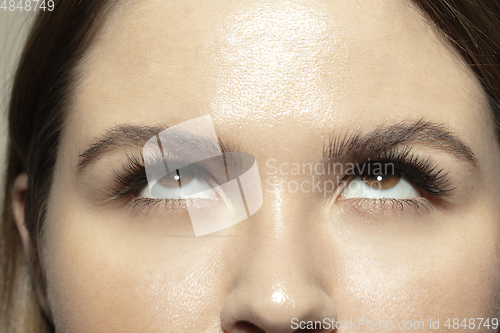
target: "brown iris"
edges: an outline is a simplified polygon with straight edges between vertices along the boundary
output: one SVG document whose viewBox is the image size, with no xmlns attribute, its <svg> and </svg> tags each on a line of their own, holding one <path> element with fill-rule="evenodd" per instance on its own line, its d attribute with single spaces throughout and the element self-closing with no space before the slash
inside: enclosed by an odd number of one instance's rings
<svg viewBox="0 0 500 333">
<path fill-rule="evenodd" d="M 370 175 L 364 175 L 363 180 L 366 185 L 379 190 L 385 190 L 390 189 L 397 185 L 401 178 L 401 173 L 382 174 L 384 173 L 375 173 Z"/>
</svg>

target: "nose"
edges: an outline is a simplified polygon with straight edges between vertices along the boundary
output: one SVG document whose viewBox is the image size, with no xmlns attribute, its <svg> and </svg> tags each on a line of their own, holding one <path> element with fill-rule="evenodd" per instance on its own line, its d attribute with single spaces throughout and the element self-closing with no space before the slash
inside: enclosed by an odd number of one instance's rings
<svg viewBox="0 0 500 333">
<path fill-rule="evenodd" d="M 335 332 L 332 322 L 336 322 L 338 317 L 336 306 L 329 290 L 329 280 L 334 277 L 325 277 L 322 268 L 323 258 L 319 259 L 321 249 L 314 244 L 314 235 L 305 236 L 301 226 L 307 225 L 297 212 L 290 212 L 279 217 L 275 216 L 272 222 L 250 221 L 253 225 L 251 235 L 247 234 L 236 250 L 238 259 L 233 266 L 233 283 L 222 305 L 221 314 L 221 325 L 224 332 L 229 333 L 265 332 L 275 333 L 305 331 L 318 332 Z M 264 213 L 255 215 L 252 219 L 263 219 Z"/>
<path fill-rule="evenodd" d="M 306 331 L 317 332 L 335 332 L 334 323 L 337 319 L 336 309 L 332 299 L 327 294 L 323 293 L 317 287 L 304 285 L 286 288 L 282 286 L 265 287 L 263 280 L 257 280 L 254 285 L 239 286 L 237 291 L 233 292 L 223 305 L 221 318 L 223 331 L 227 333 L 277 333 Z"/>
</svg>

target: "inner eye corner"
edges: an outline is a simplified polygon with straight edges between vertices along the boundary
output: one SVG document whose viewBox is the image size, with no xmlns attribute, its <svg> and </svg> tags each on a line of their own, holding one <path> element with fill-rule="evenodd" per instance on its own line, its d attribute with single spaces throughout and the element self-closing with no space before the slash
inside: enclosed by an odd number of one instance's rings
<svg viewBox="0 0 500 333">
<path fill-rule="evenodd" d="M 346 174 L 343 177 L 338 183 L 335 190 L 330 197 L 329 202 L 330 200 L 333 204 L 334 203 L 339 200 L 344 200 L 343 195 L 344 197 L 344 192 L 350 183 L 352 181 L 358 177 L 359 176 Z"/>
</svg>

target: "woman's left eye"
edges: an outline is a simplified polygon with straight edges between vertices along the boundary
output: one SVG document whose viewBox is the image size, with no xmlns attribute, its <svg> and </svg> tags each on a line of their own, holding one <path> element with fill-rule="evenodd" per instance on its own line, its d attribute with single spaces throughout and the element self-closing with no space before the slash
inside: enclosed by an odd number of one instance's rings
<svg viewBox="0 0 500 333">
<path fill-rule="evenodd" d="M 385 173 L 383 171 L 369 174 L 364 174 L 356 176 L 349 181 L 342 193 L 342 199 L 361 198 L 367 198 L 380 199 L 384 198 L 391 199 L 413 199 L 421 196 L 417 188 L 399 172 Z"/>
</svg>

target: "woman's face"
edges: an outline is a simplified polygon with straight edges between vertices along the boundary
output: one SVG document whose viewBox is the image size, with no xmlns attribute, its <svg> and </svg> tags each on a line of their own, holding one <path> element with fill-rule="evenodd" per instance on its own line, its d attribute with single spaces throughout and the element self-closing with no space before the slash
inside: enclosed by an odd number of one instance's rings
<svg viewBox="0 0 500 333">
<path fill-rule="evenodd" d="M 498 174 L 500 155 L 488 102 L 478 81 L 449 45 L 413 5 L 403 1 L 300 1 L 296 0 L 226 1 L 156 1 L 122 3 L 117 7 L 79 67 L 80 75 L 62 135 L 44 233 L 42 264 L 47 280 L 47 295 L 55 325 L 59 332 L 208 332 L 252 332 L 259 328 L 266 332 L 288 332 L 314 321 L 342 320 L 345 332 L 369 330 L 368 321 L 391 323 L 399 331 L 436 329 L 453 331 L 453 318 L 466 319 L 471 330 L 470 318 L 492 318 L 498 316 L 500 287 L 499 251 L 500 229 L 500 180 Z M 143 172 L 137 177 L 125 173 L 138 168 L 129 159 L 140 155 L 148 138 L 163 129 L 206 115 L 211 115 L 216 133 L 228 150 L 252 154 L 257 160 L 263 192 L 263 206 L 249 218 L 222 230 L 200 237 L 195 236 L 186 206 L 207 205 L 215 211 L 228 209 L 223 194 L 167 202 L 141 198 L 147 191 Z M 396 167 L 392 174 L 358 171 L 376 162 Z M 186 155 L 191 155 L 188 140 L 172 138 Z M 322 175 L 320 165 L 342 165 L 330 174 Z M 185 181 L 204 183 L 198 173 Z M 475 330 L 489 330 L 475 319 Z"/>
</svg>

